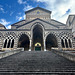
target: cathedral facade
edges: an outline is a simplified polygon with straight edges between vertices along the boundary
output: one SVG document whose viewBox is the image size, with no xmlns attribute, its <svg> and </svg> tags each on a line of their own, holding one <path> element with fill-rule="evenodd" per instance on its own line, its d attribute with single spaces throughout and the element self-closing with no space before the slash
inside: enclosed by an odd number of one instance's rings
<svg viewBox="0 0 75 75">
<path fill-rule="evenodd" d="M 51 48 L 62 49 L 74 49 L 75 47 L 75 40 L 73 36 L 72 27 L 69 25 L 72 18 L 67 20 L 67 24 L 64 24 L 53 19 L 51 19 L 51 11 L 44 9 L 40 7 L 35 7 L 37 8 L 34 8 L 25 12 L 26 16 L 26 19 L 18 22 L 11 25 L 11 29 L 5 29 L 5 27 L 1 28 L 0 29 L 0 50 L 11 50 L 19 48 L 24 48 L 25 51 L 31 51 L 36 50 L 34 51 L 39 51 L 43 50 L 44 51 L 53 49 Z"/>
</svg>

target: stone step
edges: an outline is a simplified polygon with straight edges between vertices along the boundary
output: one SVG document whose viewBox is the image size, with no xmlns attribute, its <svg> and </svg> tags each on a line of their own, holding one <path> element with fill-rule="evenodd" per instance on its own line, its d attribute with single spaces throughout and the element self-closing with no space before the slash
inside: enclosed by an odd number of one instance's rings
<svg viewBox="0 0 75 75">
<path fill-rule="evenodd" d="M 31 52 L 27 51 L 22 52 L 18 53 L 17 53 L 13 55 L 6 57 L 2 59 L 0 59 L 0 72 L 9 72 L 7 71 L 12 72 L 10 71 L 15 72 L 15 71 L 18 72 L 74 72 L 75 70 L 75 62 L 70 61 L 56 54 L 51 51 L 45 51 L 47 52 L 41 51 L 29 51 Z"/>
</svg>

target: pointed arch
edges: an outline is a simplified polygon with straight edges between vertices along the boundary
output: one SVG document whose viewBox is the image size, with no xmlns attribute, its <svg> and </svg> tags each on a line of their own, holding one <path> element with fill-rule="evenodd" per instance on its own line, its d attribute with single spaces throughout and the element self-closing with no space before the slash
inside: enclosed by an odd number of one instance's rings
<svg viewBox="0 0 75 75">
<path fill-rule="evenodd" d="M 30 43 L 29 38 L 26 34 L 22 34 L 19 39 L 18 42 L 18 47 L 22 48 L 20 47 L 24 48 L 25 52 L 27 50 L 29 50 L 29 45 Z"/>
<path fill-rule="evenodd" d="M 41 48 L 39 49 L 44 50 L 43 39 L 43 30 L 42 26 L 38 23 L 33 27 L 32 34 L 32 42 L 33 42 L 32 46 L 32 50 L 36 49 L 35 48 L 35 44 L 39 42 L 41 44 Z"/>
<path fill-rule="evenodd" d="M 58 44 L 56 36 L 53 34 L 48 34 L 46 38 L 46 42 L 45 45 L 46 43 L 46 48 L 47 50 L 51 50 L 52 47 L 57 48 L 58 46 Z"/>
<path fill-rule="evenodd" d="M 30 29 L 31 29 L 31 34 L 32 34 L 31 36 L 31 38 L 33 38 L 33 30 L 35 28 L 36 25 L 39 25 L 42 29 L 43 30 L 43 34 L 44 34 L 44 30 L 45 30 L 44 25 L 42 23 L 38 22 L 35 23 L 31 27 Z M 43 36 L 44 36 L 44 35 Z"/>
</svg>

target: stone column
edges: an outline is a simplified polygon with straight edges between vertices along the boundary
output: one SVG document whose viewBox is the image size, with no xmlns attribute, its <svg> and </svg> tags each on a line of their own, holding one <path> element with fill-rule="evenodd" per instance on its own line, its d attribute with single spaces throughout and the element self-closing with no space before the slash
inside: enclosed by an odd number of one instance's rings
<svg viewBox="0 0 75 75">
<path fill-rule="evenodd" d="M 73 48 L 72 41 L 70 38 L 71 44 L 71 48 Z"/>
<path fill-rule="evenodd" d="M 69 42 L 69 38 L 68 40 L 67 38 L 68 48 L 70 48 Z"/>
<path fill-rule="evenodd" d="M 31 38 L 30 40 L 29 51 L 31 51 Z"/>
<path fill-rule="evenodd" d="M 58 42 L 57 41 L 58 45 L 58 49 L 61 50 L 62 48 L 61 43 L 61 39 L 59 38 L 57 38 Z"/>
<path fill-rule="evenodd" d="M 4 41 L 5 43 L 4 39 L 1 39 L 0 37 L 0 49 L 1 51 L 4 46 Z"/>
<path fill-rule="evenodd" d="M 14 44 L 13 48 L 16 49 L 17 49 L 18 45 L 18 38 L 15 38 L 14 40 Z"/>
<path fill-rule="evenodd" d="M 45 40 L 44 38 L 44 51 L 46 51 L 46 47 Z"/>
<path fill-rule="evenodd" d="M 12 44 L 12 40 L 11 38 L 10 45 L 10 49 Z"/>
<path fill-rule="evenodd" d="M 7 39 L 6 48 L 7 48 L 9 40 L 10 39 Z"/>
<path fill-rule="evenodd" d="M 66 48 L 65 39 L 63 39 L 65 48 Z"/>
</svg>

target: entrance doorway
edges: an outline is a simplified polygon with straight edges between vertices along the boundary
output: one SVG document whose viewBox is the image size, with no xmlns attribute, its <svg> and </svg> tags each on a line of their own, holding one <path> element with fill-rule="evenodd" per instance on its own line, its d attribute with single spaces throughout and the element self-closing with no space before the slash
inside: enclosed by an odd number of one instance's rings
<svg viewBox="0 0 75 75">
<path fill-rule="evenodd" d="M 34 26 L 33 31 L 33 35 L 32 39 L 33 37 L 32 42 L 32 50 L 36 50 L 34 51 L 39 50 L 44 50 L 43 39 L 43 30 L 42 26 L 37 24 L 37 25 Z M 39 44 L 36 43 L 40 43 L 41 44 L 41 48 L 39 45 Z M 37 44 L 37 46 L 34 45 Z"/>
<path fill-rule="evenodd" d="M 35 51 L 41 51 L 41 44 L 40 43 L 36 43 L 35 46 Z"/>
</svg>

